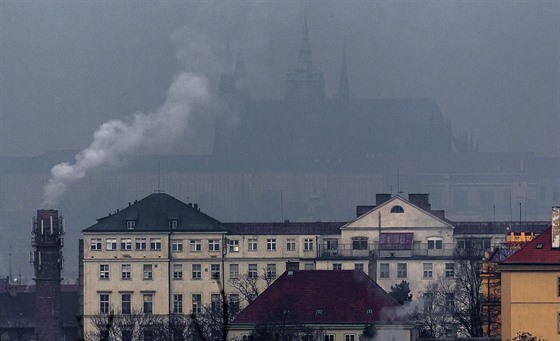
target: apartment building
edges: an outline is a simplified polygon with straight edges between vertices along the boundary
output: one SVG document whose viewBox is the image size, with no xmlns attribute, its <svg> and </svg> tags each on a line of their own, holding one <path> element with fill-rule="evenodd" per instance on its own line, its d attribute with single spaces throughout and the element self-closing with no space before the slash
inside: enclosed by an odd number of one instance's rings
<svg viewBox="0 0 560 341">
<path fill-rule="evenodd" d="M 378 195 L 375 206 L 358 206 L 355 220 L 349 222 L 281 223 L 222 223 L 202 212 L 196 204 L 184 203 L 165 193 L 154 193 L 98 220 L 96 224 L 84 230 L 83 273 L 83 299 L 84 329 L 86 334 L 94 328 L 92 321 L 97 315 L 110 313 L 187 314 L 198 311 L 219 299 L 223 287 L 233 310 L 243 308 L 287 270 L 363 270 L 385 290 L 404 280 L 408 281 L 415 299 L 421 297 L 427 285 L 442 276 L 451 277 L 455 274 L 454 256 L 456 249 L 469 247 L 468 239 L 456 240 L 454 224 L 444 217 L 443 212 L 432 210 L 426 194 L 410 194 L 408 200 L 401 197 L 384 194 Z M 503 238 L 497 230 L 494 237 L 485 230 L 484 239 L 490 245 L 493 238 Z M 252 291 L 246 291 L 248 281 Z"/>
</svg>

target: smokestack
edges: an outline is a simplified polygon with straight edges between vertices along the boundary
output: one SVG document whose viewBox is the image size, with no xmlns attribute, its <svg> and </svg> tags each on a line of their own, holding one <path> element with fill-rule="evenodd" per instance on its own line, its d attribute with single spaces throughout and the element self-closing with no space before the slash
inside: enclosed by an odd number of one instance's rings
<svg viewBox="0 0 560 341">
<path fill-rule="evenodd" d="M 552 237 L 552 248 L 559 249 L 560 247 L 560 207 L 552 207 L 552 229 L 551 227 L 552 234 L 551 239 Z"/>
<path fill-rule="evenodd" d="M 32 245 L 35 249 L 32 261 L 35 271 L 36 292 L 35 305 L 35 340 L 62 340 L 60 297 L 61 271 L 62 267 L 63 226 L 62 217 L 58 215 L 58 210 L 49 210 L 38 210 L 36 218 L 33 219 L 32 234 Z"/>
</svg>

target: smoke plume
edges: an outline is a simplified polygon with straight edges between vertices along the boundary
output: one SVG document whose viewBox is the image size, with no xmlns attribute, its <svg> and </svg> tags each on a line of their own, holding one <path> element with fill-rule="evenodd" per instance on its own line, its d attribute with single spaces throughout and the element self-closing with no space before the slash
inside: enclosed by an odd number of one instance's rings
<svg viewBox="0 0 560 341">
<path fill-rule="evenodd" d="M 177 76 L 167 92 L 166 99 L 162 106 L 153 113 L 135 113 L 129 123 L 118 120 L 112 120 L 102 124 L 94 134 L 92 143 L 76 155 L 74 165 L 66 162 L 55 165 L 51 170 L 51 178 L 44 188 L 43 208 L 53 207 L 59 197 L 63 195 L 69 185 L 86 176 L 88 171 L 106 164 L 115 166 L 132 153 L 142 148 L 162 145 L 175 139 L 186 130 L 190 116 L 194 106 L 203 102 L 208 99 L 208 86 L 207 81 L 204 77 L 190 73 L 184 72 Z"/>
</svg>

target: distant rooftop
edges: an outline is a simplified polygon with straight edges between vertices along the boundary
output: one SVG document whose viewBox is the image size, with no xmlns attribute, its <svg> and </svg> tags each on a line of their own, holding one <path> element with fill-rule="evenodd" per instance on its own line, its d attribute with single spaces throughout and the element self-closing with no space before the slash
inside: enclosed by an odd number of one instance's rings
<svg viewBox="0 0 560 341">
<path fill-rule="evenodd" d="M 560 248 L 552 248 L 552 227 L 550 227 L 544 231 L 534 239 L 505 260 L 500 264 L 509 265 L 553 265 L 560 266 Z"/>
</svg>

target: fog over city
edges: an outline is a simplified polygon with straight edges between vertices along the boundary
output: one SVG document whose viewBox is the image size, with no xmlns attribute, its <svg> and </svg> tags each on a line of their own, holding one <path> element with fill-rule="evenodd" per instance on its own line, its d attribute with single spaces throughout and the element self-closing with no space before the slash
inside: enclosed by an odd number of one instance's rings
<svg viewBox="0 0 560 341">
<path fill-rule="evenodd" d="M 216 118 L 228 112 L 218 92 L 220 77 L 237 59 L 244 62 L 245 77 L 235 85 L 256 100 L 276 100 L 284 98 L 286 76 L 297 64 L 303 24 L 307 23 L 314 66 L 324 74 L 326 98 L 336 98 L 344 52 L 351 98 L 380 100 L 409 98 L 434 100 L 454 135 L 470 141 L 475 153 L 524 153 L 553 160 L 545 171 L 550 182 L 537 185 L 532 176 L 510 177 L 503 181 L 520 184 L 499 195 L 508 205 L 488 201 L 483 218 L 516 219 L 523 215 L 513 203 L 523 203 L 524 219 L 545 220 L 543 208 L 559 203 L 546 200 L 558 197 L 547 189 L 540 195 L 541 188 L 560 182 L 556 159 L 560 156 L 560 7 L 559 1 L 445 1 L 320 1 L 171 1 L 149 2 L 47 1 L 35 2 L 1 1 L 0 6 L 0 164 L 0 259 L 0 276 L 6 275 L 9 267 L 29 280 L 32 272 L 26 257 L 31 248 L 29 230 L 35 210 L 44 207 L 59 209 L 66 219 L 65 271 L 71 282 L 77 275 L 77 239 L 96 219 L 160 188 L 184 201 L 201 202 L 201 210 L 221 220 L 321 220 L 343 221 L 352 218 L 355 204 L 371 204 L 372 194 L 358 193 L 344 204 L 344 213 L 335 209 L 340 198 L 330 200 L 328 186 L 310 185 L 321 203 L 312 205 L 293 191 L 273 186 L 258 196 L 260 202 L 239 213 L 203 189 L 181 184 L 182 177 L 167 174 L 172 168 L 181 168 L 167 159 L 149 158 L 149 171 L 128 177 L 119 173 L 137 155 L 213 155 Z M 371 181 L 370 189 L 395 194 L 406 185 L 403 192 L 428 191 L 433 187 L 409 174 L 409 180 Z M 460 206 L 447 203 L 446 194 L 434 194 L 435 210 Z M 298 209 L 302 206 L 329 207 L 329 214 L 312 213 Z M 525 174 L 530 159 L 514 160 L 515 165 Z M 468 219 L 470 212 L 455 212 L 457 219 Z M 544 198 L 538 207 L 527 198 Z M 94 180 L 88 180 L 88 171 L 94 171 Z M 236 201 L 236 192 L 226 198 Z"/>
</svg>

